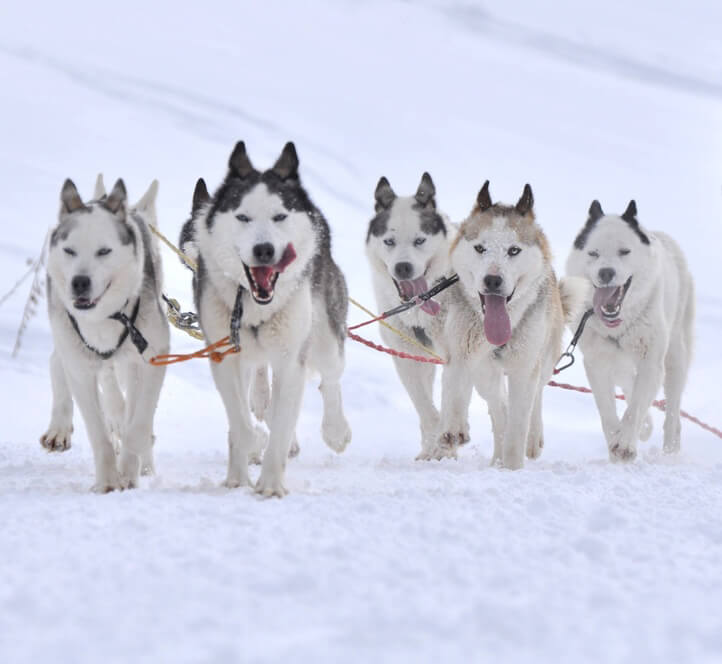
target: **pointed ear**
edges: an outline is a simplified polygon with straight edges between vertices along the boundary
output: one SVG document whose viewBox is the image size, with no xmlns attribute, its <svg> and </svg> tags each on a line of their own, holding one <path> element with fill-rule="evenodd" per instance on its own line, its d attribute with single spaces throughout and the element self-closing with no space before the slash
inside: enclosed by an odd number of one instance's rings
<svg viewBox="0 0 722 664">
<path fill-rule="evenodd" d="M 139 210 L 149 210 L 150 208 L 155 206 L 159 183 L 156 179 L 154 179 L 146 192 L 137 203 L 134 207 Z"/>
<path fill-rule="evenodd" d="M 243 141 L 239 141 L 236 145 L 229 159 L 229 170 L 235 175 L 243 179 L 249 176 L 254 170 L 254 168 L 247 155 L 245 145 Z"/>
<path fill-rule="evenodd" d="M 435 194 L 436 192 L 434 184 L 428 172 L 424 172 L 414 198 L 420 205 L 425 206 L 430 205 L 435 208 Z"/>
<path fill-rule="evenodd" d="M 66 179 L 61 191 L 61 204 L 65 212 L 70 213 L 85 207 L 76 187 L 71 179 Z"/>
<path fill-rule="evenodd" d="M 628 222 L 632 222 L 636 221 L 637 215 L 637 209 L 635 200 L 630 200 L 627 208 L 622 215 L 622 219 Z"/>
<path fill-rule="evenodd" d="M 97 175 L 94 191 L 93 198 L 98 201 L 108 194 L 107 193 L 105 187 L 102 172 Z"/>
<path fill-rule="evenodd" d="M 598 200 L 594 199 L 592 202 L 589 209 L 589 217 L 591 220 L 596 222 L 599 219 L 605 215 L 602 209 L 601 205 Z"/>
<path fill-rule="evenodd" d="M 375 192 L 375 210 L 377 213 L 382 210 L 390 208 L 393 202 L 396 198 L 396 194 L 391 187 L 388 180 L 382 176 L 377 185 Z"/>
<path fill-rule="evenodd" d="M 529 184 L 527 183 L 520 198 L 515 207 L 517 212 L 522 215 L 526 215 L 533 210 L 534 200 L 532 190 Z"/>
<path fill-rule="evenodd" d="M 284 147 L 282 152 L 272 169 L 276 173 L 284 180 L 293 177 L 297 177 L 299 162 L 294 143 L 289 141 Z"/>
<path fill-rule="evenodd" d="M 199 209 L 210 201 L 210 196 L 207 189 L 206 184 L 203 178 L 199 178 L 196 184 L 193 195 L 192 204 L 192 215 L 195 215 Z"/>
<path fill-rule="evenodd" d="M 108 197 L 103 203 L 103 204 L 108 210 L 114 214 L 118 213 L 125 205 L 127 200 L 127 194 L 123 179 L 118 179 Z"/>
<path fill-rule="evenodd" d="M 492 203 L 489 190 L 489 180 L 486 180 L 484 184 L 480 190 L 477 196 L 477 203 L 481 212 L 485 211 L 492 207 Z"/>
</svg>

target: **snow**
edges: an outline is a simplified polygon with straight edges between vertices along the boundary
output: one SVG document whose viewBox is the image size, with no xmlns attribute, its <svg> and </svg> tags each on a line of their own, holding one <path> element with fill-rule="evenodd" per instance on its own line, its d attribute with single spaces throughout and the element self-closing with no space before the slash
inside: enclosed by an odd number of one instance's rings
<svg viewBox="0 0 722 664">
<path fill-rule="evenodd" d="M 516 474 L 488 468 L 492 442 L 484 405 L 475 400 L 471 414 L 472 442 L 456 462 L 414 463 L 419 444 L 416 417 L 388 358 L 349 341 L 343 394 L 355 438 L 347 452 L 337 458 L 320 442 L 320 397 L 310 381 L 298 429 L 302 455 L 288 466 L 286 499 L 263 501 L 246 491 L 220 489 L 226 465 L 226 421 L 205 362 L 189 363 L 169 369 L 156 420 L 158 474 L 136 490 L 99 497 L 89 493 L 93 457 L 79 416 L 70 452 L 46 455 L 37 441 L 49 421 L 51 333 L 42 311 L 29 325 L 18 360 L 10 357 L 27 289 L 0 307 L 0 364 L 4 386 L 0 410 L 0 662 L 370 661 L 719 661 L 722 656 L 722 441 L 685 421 L 680 456 L 661 455 L 661 414 L 654 413 L 655 432 L 631 466 L 609 465 L 593 401 L 584 395 L 549 388 L 545 396 L 546 450 Z M 432 172 L 442 209 L 460 221 L 487 176 L 495 199 L 514 200 L 527 180 L 534 187 L 538 218 L 548 233 L 560 268 L 593 197 L 611 211 L 636 198 L 643 223 L 676 237 L 690 260 L 698 291 L 697 352 L 683 406 L 719 427 L 719 333 L 722 317 L 719 279 L 722 131 L 722 9 L 714 2 L 585 3 L 516 1 L 227 3 L 209 0 L 200 6 L 132 1 L 106 8 L 91 2 L 13 5 L 0 10 L 1 181 L 0 292 L 9 289 L 37 252 L 56 214 L 61 181 L 70 176 L 87 196 L 99 170 L 109 183 L 121 175 L 136 199 L 156 176 L 160 181 L 159 224 L 174 239 L 186 217 L 196 177 L 218 183 L 235 140 L 243 138 L 256 165 L 270 164 L 288 138 L 296 141 L 305 183 L 334 229 L 334 250 L 354 297 L 374 308 L 362 245 L 377 178 L 385 174 L 399 193 L 413 191 L 424 169 Z M 165 251 L 166 290 L 189 306 L 190 274 Z M 175 331 L 172 346 L 181 352 L 198 346 Z M 563 379 L 586 385 L 582 368 L 576 365 Z"/>
</svg>

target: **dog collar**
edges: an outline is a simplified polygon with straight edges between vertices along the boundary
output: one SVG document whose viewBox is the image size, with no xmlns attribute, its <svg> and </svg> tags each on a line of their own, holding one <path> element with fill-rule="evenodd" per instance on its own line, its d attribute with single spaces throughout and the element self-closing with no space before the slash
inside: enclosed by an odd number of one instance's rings
<svg viewBox="0 0 722 664">
<path fill-rule="evenodd" d="M 240 350 L 240 328 L 243 311 L 242 296 L 245 290 L 243 286 L 239 286 L 231 316 L 229 338 L 232 345 L 238 350 Z"/>
<path fill-rule="evenodd" d="M 104 360 L 110 359 L 120 348 L 128 337 L 130 336 L 132 342 L 141 355 L 149 344 L 142 334 L 135 326 L 135 322 L 139 313 L 140 301 L 140 296 L 137 300 L 130 318 L 120 310 L 109 317 L 110 319 L 119 321 L 124 327 L 117 344 L 115 348 L 105 351 L 101 351 L 89 344 L 83 336 L 76 320 L 69 311 L 65 310 L 76 333 L 85 346 L 89 350 L 99 357 Z"/>
</svg>

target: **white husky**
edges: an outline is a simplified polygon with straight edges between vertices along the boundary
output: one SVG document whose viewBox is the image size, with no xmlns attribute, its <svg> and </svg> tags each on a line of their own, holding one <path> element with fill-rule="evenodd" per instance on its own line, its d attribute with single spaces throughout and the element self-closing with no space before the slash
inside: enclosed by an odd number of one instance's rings
<svg viewBox="0 0 722 664">
<path fill-rule="evenodd" d="M 451 262 L 463 286 L 450 304 L 445 330 L 448 359 L 443 375 L 441 427 L 437 456 L 456 455 L 456 447 L 469 439 L 467 412 L 473 386 L 487 402 L 492 423 L 494 443 L 493 463 L 500 461 L 505 468 L 522 468 L 525 452 L 530 459 L 538 457 L 543 448 L 542 393 L 559 356 L 564 322 L 583 302 L 585 283 L 578 279 L 558 286 L 551 262 L 551 256 L 546 237 L 535 221 L 532 190 L 528 184 L 515 207 L 491 203 L 487 181 L 480 190 L 473 212 L 463 223 L 452 247 Z M 508 398 L 505 377 L 508 381 Z"/>
<path fill-rule="evenodd" d="M 50 425 L 40 442 L 49 451 L 63 451 L 70 446 L 74 399 L 80 408 L 93 449 L 96 469 L 95 491 L 102 492 L 136 486 L 141 467 L 147 472 L 152 470 L 153 419 L 164 376 L 164 369 L 151 366 L 146 359 L 156 354 L 167 352 L 169 343 L 168 323 L 160 305 L 161 276 L 159 251 L 149 233 L 148 223 L 155 223 L 156 180 L 135 207 L 128 210 L 124 182 L 118 179 L 110 195 L 106 195 L 99 175 L 94 199 L 84 203 L 73 183 L 68 179 L 62 188 L 59 221 L 51 235 L 48 260 L 48 308 L 54 343 L 50 364 L 53 395 L 53 405 Z M 121 442 L 119 467 L 112 439 L 115 435 Z"/>
<path fill-rule="evenodd" d="M 344 363 L 344 344 L 346 336 L 347 293 L 344 277 L 331 257 L 329 225 L 301 185 L 294 143 L 288 143 L 273 168 L 262 172 L 253 168 L 242 141 L 238 143 L 230 158 L 228 175 L 211 200 L 194 213 L 193 233 L 198 259 L 198 272 L 194 280 L 195 300 L 204 334 L 210 342 L 230 335 L 242 350 L 219 364 L 211 363 L 214 380 L 224 402 L 229 424 L 229 459 L 226 486 L 233 487 L 249 485 L 248 457 L 258 450 L 258 435 L 250 417 L 248 380 L 257 368 L 270 364 L 273 374 L 269 421 L 270 437 L 255 490 L 266 496 L 285 496 L 284 473 L 303 394 L 306 367 L 319 371 L 322 379 L 320 388 L 324 403 L 322 434 L 325 442 L 336 452 L 343 452 L 352 434 L 343 412 L 340 384 Z"/>
<path fill-rule="evenodd" d="M 428 173 L 424 173 L 414 196 L 397 197 L 385 176 L 379 180 L 375 193 L 375 215 L 369 225 L 366 241 L 366 249 L 372 272 L 373 283 L 378 309 L 386 311 L 425 292 L 440 279 L 450 276 L 449 252 L 451 240 L 451 228 L 445 215 L 437 210 L 434 184 Z M 438 436 L 439 414 L 433 400 L 433 389 L 435 366 L 394 357 L 397 372 L 418 413 L 421 432 L 421 452 L 417 458 L 429 459 L 435 448 Z M 448 289 L 435 298 L 394 317 L 393 325 L 426 347 L 438 350 L 443 331 L 449 295 Z M 385 343 L 413 354 L 419 354 L 418 347 L 404 341 L 384 326 L 379 330 Z"/>
<path fill-rule="evenodd" d="M 605 215 L 596 199 L 591 205 L 587 222 L 577 237 L 567 263 L 567 274 L 586 277 L 594 287 L 588 303 L 594 312 L 587 324 L 580 341 L 585 367 L 598 409 L 611 460 L 632 460 L 636 455 L 638 439 L 647 440 L 651 434 L 651 422 L 648 411 L 663 382 L 666 401 L 664 429 L 664 452 L 677 452 L 680 446 L 680 403 L 692 355 L 695 304 L 693 281 L 679 246 L 665 233 L 647 231 L 638 223 L 636 204 L 632 200 L 622 215 Z M 616 411 L 615 386 L 621 387 L 629 405 L 620 421 Z"/>
</svg>

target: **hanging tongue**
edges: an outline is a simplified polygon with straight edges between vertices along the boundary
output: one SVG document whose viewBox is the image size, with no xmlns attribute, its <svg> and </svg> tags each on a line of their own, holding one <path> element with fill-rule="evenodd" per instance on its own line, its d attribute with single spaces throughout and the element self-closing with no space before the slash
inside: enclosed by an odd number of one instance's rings
<svg viewBox="0 0 722 664">
<path fill-rule="evenodd" d="M 598 316 L 603 320 L 605 320 L 603 315 L 605 307 L 608 307 L 612 312 L 616 307 L 617 301 L 620 290 L 620 288 L 616 286 L 611 286 L 609 287 L 602 287 L 596 288 L 593 297 L 593 307 Z"/>
<path fill-rule="evenodd" d="M 429 289 L 426 280 L 423 276 L 412 280 L 402 280 L 398 282 L 401 293 L 404 299 L 408 300 L 412 300 L 424 293 Z M 420 308 L 427 313 L 434 316 L 438 314 L 441 308 L 439 304 L 432 299 L 420 302 Z"/>
<path fill-rule="evenodd" d="M 506 308 L 506 299 L 504 296 L 485 294 L 484 297 L 485 310 L 484 321 L 484 330 L 487 340 L 493 345 L 500 346 L 506 344 L 511 336 L 511 326 L 509 317 Z"/>
<path fill-rule="evenodd" d="M 258 287 L 264 291 L 269 292 L 272 290 L 272 278 L 275 272 L 282 273 L 288 265 L 293 262 L 297 256 L 292 243 L 289 243 L 284 251 L 280 261 L 276 264 L 272 266 L 262 266 L 250 268 L 251 273 Z"/>
</svg>

